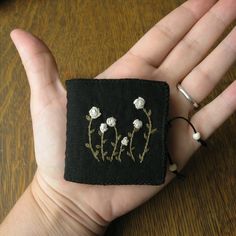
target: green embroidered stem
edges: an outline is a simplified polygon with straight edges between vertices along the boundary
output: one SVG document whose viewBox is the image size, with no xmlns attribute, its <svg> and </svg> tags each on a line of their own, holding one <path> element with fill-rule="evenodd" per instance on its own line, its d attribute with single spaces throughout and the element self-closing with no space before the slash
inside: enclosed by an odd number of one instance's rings
<svg viewBox="0 0 236 236">
<path fill-rule="evenodd" d="M 88 129 L 88 133 L 89 143 L 89 147 L 94 157 L 97 161 L 100 161 L 97 156 L 98 152 L 97 154 L 97 151 L 95 152 L 92 146 L 91 135 L 91 129 L 92 119 L 90 119 Z"/>
<path fill-rule="evenodd" d="M 134 134 L 136 129 L 134 128 L 131 135 L 130 139 L 130 143 L 129 147 L 130 151 L 130 155 L 133 161 L 135 162 L 135 159 L 133 155 L 132 149 L 132 145 Z"/>
<path fill-rule="evenodd" d="M 125 150 L 122 148 L 123 146 L 121 143 L 119 153 L 117 158 L 116 159 L 121 162 L 121 158 L 119 157 L 121 157 L 121 153 Z"/>
<path fill-rule="evenodd" d="M 115 134 L 115 142 L 111 157 L 110 156 L 110 161 L 112 161 L 116 150 L 117 148 L 118 139 L 118 135 L 116 126 L 114 126 Z"/>
<path fill-rule="evenodd" d="M 104 154 L 103 145 L 104 133 L 102 133 L 101 136 L 101 153 L 102 159 L 104 162 Z"/>
<path fill-rule="evenodd" d="M 150 137 L 152 130 L 152 125 L 151 121 L 150 116 L 144 107 L 143 110 L 146 115 L 148 119 L 148 126 L 147 124 L 148 128 L 148 134 L 146 138 L 146 142 L 144 148 L 144 150 L 141 156 L 139 156 L 140 162 L 141 163 L 143 162 L 145 154 L 146 154 L 148 150 L 148 146 Z"/>
</svg>

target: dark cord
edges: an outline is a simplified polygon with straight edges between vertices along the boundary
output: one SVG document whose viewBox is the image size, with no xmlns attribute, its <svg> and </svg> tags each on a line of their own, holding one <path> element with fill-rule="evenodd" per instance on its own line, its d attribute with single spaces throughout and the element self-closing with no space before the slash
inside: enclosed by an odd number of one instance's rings
<svg viewBox="0 0 236 236">
<path fill-rule="evenodd" d="M 178 119 L 182 119 L 186 121 L 192 128 L 195 134 L 199 134 L 200 135 L 197 131 L 194 126 L 187 118 L 180 116 L 172 118 L 168 121 L 168 127 L 171 127 L 171 122 L 172 122 Z M 182 179 L 186 178 L 184 177 L 186 176 L 181 174 L 176 170 L 172 170 L 174 171 L 170 171 L 175 174 L 176 174 L 177 178 Z M 197 142 L 201 143 L 202 146 L 206 147 L 207 145 L 207 143 L 203 140 L 201 138 L 200 136 L 200 138 L 195 141 L 199 141 Z M 172 165 L 174 164 L 170 155 L 168 151 L 167 156 L 168 154 L 169 164 Z"/>
<path fill-rule="evenodd" d="M 175 121 L 173 120 L 181 119 L 185 120 L 192 128 L 195 134 L 196 132 L 197 134 L 197 131 L 194 126 L 187 118 L 180 116 L 176 117 L 175 117 L 169 120 L 168 122 L 168 126 L 171 127 L 171 122 Z M 200 138 L 201 139 L 195 141 L 199 141 L 197 142 L 201 143 L 202 146 L 206 147 L 207 145 L 207 143 L 203 140 Z"/>
</svg>

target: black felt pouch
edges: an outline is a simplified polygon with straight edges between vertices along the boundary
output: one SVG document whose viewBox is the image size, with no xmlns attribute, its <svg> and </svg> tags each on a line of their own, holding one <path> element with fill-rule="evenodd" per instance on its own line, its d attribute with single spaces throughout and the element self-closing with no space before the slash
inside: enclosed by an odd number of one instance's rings
<svg viewBox="0 0 236 236">
<path fill-rule="evenodd" d="M 110 185 L 144 184 L 153 185 L 161 185 L 165 180 L 168 151 L 166 146 L 167 122 L 169 99 L 169 85 L 165 82 L 136 79 L 72 79 L 66 81 L 67 97 L 67 122 L 65 172 L 64 176 L 66 180 L 74 182 L 89 184 Z"/>
</svg>

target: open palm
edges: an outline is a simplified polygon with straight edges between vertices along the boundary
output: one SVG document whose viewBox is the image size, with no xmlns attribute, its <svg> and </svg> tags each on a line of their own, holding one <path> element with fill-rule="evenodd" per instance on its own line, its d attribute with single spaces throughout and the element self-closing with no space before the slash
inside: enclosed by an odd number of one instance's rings
<svg viewBox="0 0 236 236">
<path fill-rule="evenodd" d="M 236 2 L 232 0 L 221 0 L 217 2 L 213 0 L 189 0 L 165 17 L 151 29 L 123 56 L 96 78 L 125 78 L 130 77 L 154 80 L 164 80 L 170 85 L 170 117 L 179 116 L 189 117 L 193 110 L 193 106 L 178 92 L 176 85 L 180 82 L 185 89 L 195 98 L 197 102 L 201 102 L 207 96 L 233 63 L 236 57 L 236 32 L 235 28 L 207 57 L 208 52 L 225 29 L 236 18 Z M 104 186 L 80 184 L 68 182 L 63 179 L 65 154 L 66 134 L 66 92 L 60 81 L 55 61 L 49 50 L 44 43 L 32 35 L 20 29 L 16 29 L 10 34 L 20 55 L 27 74 L 31 91 L 31 111 L 33 126 L 35 152 L 38 168 L 35 179 L 45 191 L 51 188 L 77 206 L 83 205 L 88 214 L 96 213 L 101 217 L 101 221 L 110 221 L 140 205 L 159 191 L 174 177 L 171 173 L 167 173 L 166 182 L 163 186 L 136 186 L 132 185 L 122 186 Z M 205 140 L 236 110 L 236 85 L 234 81 L 226 90 L 211 102 L 196 112 L 190 119 Z M 169 148 L 171 155 L 181 169 L 200 144 L 192 139 L 192 130 L 187 123 L 180 120 L 173 124 L 169 134 Z"/>
</svg>

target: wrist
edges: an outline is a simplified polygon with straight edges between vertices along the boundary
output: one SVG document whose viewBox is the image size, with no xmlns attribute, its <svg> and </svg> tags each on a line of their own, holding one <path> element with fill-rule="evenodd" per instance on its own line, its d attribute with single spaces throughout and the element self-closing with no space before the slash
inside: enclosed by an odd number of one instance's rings
<svg viewBox="0 0 236 236">
<path fill-rule="evenodd" d="M 52 235 L 71 235 L 71 236 L 80 234 L 81 235 L 103 235 L 108 225 L 108 222 L 102 222 L 89 216 L 90 214 L 85 211 L 83 206 L 80 203 L 80 206 L 71 201 L 71 200 L 62 194 L 58 192 L 50 186 L 41 178 L 36 174 L 36 175 L 30 187 L 31 191 L 32 197 L 39 208 L 41 212 L 44 216 L 43 220 L 42 220 L 46 230 Z"/>
<path fill-rule="evenodd" d="M 89 217 L 89 214 L 83 210 L 84 208 L 77 205 L 61 194 L 52 189 L 49 185 L 43 184 L 42 180 L 38 179 L 36 174 L 35 178 L 15 205 L 0 227 L 0 236 L 6 235 L 31 236 L 38 235 L 36 236 L 45 235 L 56 236 L 79 235 L 87 236 L 94 235 L 103 235 L 108 225 L 108 222 L 102 223 L 93 218 Z"/>
</svg>

